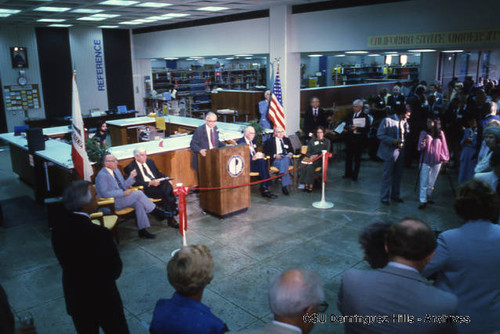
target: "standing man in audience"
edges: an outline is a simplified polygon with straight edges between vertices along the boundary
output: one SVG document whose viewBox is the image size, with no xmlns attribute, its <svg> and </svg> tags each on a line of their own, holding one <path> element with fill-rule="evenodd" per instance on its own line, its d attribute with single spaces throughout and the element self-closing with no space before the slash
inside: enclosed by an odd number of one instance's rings
<svg viewBox="0 0 500 334">
<path fill-rule="evenodd" d="M 310 106 L 306 110 L 304 118 L 303 129 L 306 138 L 308 139 L 312 137 L 315 130 L 319 125 L 326 129 L 328 126 L 327 114 L 320 106 L 320 101 L 318 97 L 313 97 L 310 102 Z"/>
<path fill-rule="evenodd" d="M 271 92 L 270 90 L 266 90 L 264 94 L 264 100 L 263 100 L 258 103 L 258 107 L 260 116 L 259 120 L 259 124 L 262 129 L 272 129 L 271 121 L 270 120 L 268 116 L 269 108 L 271 100 Z M 263 137 L 263 141 L 267 140 L 270 136 L 269 134 L 264 134 Z"/>
<path fill-rule="evenodd" d="M 274 315 L 274 320 L 260 329 L 239 332 L 243 334 L 295 334 L 299 333 L 306 334 L 310 333 L 314 326 L 313 315 L 317 312 L 324 313 L 329 305 L 324 300 L 325 296 L 320 277 L 314 272 L 308 270 L 298 269 L 291 269 L 284 272 L 274 279 L 269 289 L 269 302 L 271 310 Z"/>
<path fill-rule="evenodd" d="M 380 198 L 382 203 L 386 205 L 390 205 L 390 200 L 401 203 L 404 202 L 400 196 L 400 186 L 404 162 L 404 148 L 405 136 L 409 131 L 409 127 L 407 121 L 411 115 L 411 110 L 408 105 L 406 110 L 400 111 L 396 114 L 390 117 L 386 117 L 381 123 L 377 132 L 377 137 L 380 141 L 380 143 L 377 155 L 384 161 L 384 167 L 382 179 Z"/>
<path fill-rule="evenodd" d="M 428 224 L 414 219 L 406 218 L 392 225 L 387 232 L 385 247 L 389 257 L 389 262 L 384 268 L 376 270 L 369 270 L 349 269 L 344 273 L 338 296 L 338 306 L 343 316 L 387 316 L 387 321 L 373 322 L 366 324 L 361 321 L 345 322 L 346 333 L 420 333 L 424 334 L 441 333 L 456 333 L 456 328 L 454 322 L 426 320 L 426 316 L 457 315 L 457 296 L 431 286 L 427 280 L 420 274 L 433 257 L 437 245 L 434 232 Z"/>
<path fill-rule="evenodd" d="M 160 181 L 157 179 L 166 178 L 166 175 L 160 172 L 152 159 L 148 159 L 146 151 L 142 146 L 133 150 L 134 160 L 125 169 L 125 173 L 128 174 L 135 170 L 137 174 L 134 185 L 137 186 L 143 186 L 144 192 L 149 198 L 156 198 L 161 199 L 159 206 L 166 210 L 166 214 L 168 217 L 168 225 L 174 228 L 178 228 L 178 224 L 174 217 L 177 210 L 176 202 L 176 198 L 173 192 L 173 188 L 169 180 Z"/>
<path fill-rule="evenodd" d="M 366 145 L 368 136 L 368 132 L 370 125 L 370 120 L 367 114 L 363 110 L 363 104 L 362 100 L 358 99 L 353 102 L 352 111 L 345 119 L 344 135 L 346 148 L 346 158 L 344 178 L 350 178 L 354 181 L 357 181 L 359 173 L 362 153 Z M 353 167 L 353 161 L 354 163 L 354 170 Z"/>
<path fill-rule="evenodd" d="M 294 149 L 289 138 L 285 137 L 285 130 L 281 127 L 277 126 L 274 130 L 274 136 L 265 142 L 263 148 L 265 154 L 271 157 L 271 165 L 277 167 L 279 170 L 279 174 L 287 173 L 281 177 L 282 185 L 282 191 L 284 195 L 290 195 L 287 186 L 292 184 L 291 178 L 288 172 L 291 164 L 291 160 L 294 150 Z"/>
<path fill-rule="evenodd" d="M 97 211 L 97 203 L 96 198 L 92 193 L 90 183 L 83 181 L 73 181 L 64 191 L 62 201 L 68 213 L 67 220 L 56 222 L 52 231 L 52 243 L 55 254 L 62 268 L 63 290 L 68 314 L 72 317 L 77 334 L 98 333 L 100 326 L 105 333 L 127 334 L 129 332 L 119 291 L 115 282 L 120 276 L 122 269 L 122 262 L 111 232 L 105 228 L 92 223 L 89 214 Z"/>
<path fill-rule="evenodd" d="M 393 88 L 393 94 L 389 97 L 387 102 L 387 106 L 390 107 L 389 113 L 392 114 L 400 112 L 404 110 L 405 108 L 405 98 L 401 93 L 401 87 L 397 85 L 396 84 Z"/>
<path fill-rule="evenodd" d="M 124 179 L 118 167 L 118 163 L 115 156 L 109 153 L 104 156 L 104 166 L 99 172 L 95 180 L 96 187 L 98 196 L 104 198 L 113 197 L 115 202 L 115 209 L 118 210 L 129 207 L 135 209 L 136 218 L 139 231 L 138 233 L 140 237 L 153 239 L 155 235 L 146 230 L 150 225 L 147 213 L 151 213 L 154 217 L 160 221 L 166 219 L 165 213 L 157 208 L 142 191 L 128 189 L 131 185 L 135 183 L 135 178 L 137 175 L 137 170 L 132 170 L 127 180 Z"/>
<path fill-rule="evenodd" d="M 259 172 L 260 179 L 267 179 L 270 177 L 268 168 L 267 163 L 262 152 L 256 152 L 255 135 L 255 129 L 251 126 L 247 126 L 244 131 L 244 136 L 237 141 L 237 144 L 248 144 L 250 153 L 250 166 L 251 172 Z M 275 195 L 270 192 L 270 188 L 272 184 L 272 180 L 271 180 L 261 183 L 261 192 L 262 196 L 273 199 L 277 198 L 277 195 Z"/>
<path fill-rule="evenodd" d="M 216 125 L 217 123 L 217 115 L 212 112 L 208 112 L 205 118 L 205 124 L 200 126 L 194 131 L 190 145 L 190 147 L 193 152 L 193 157 L 192 166 L 198 174 L 198 152 L 202 157 L 206 157 L 207 150 L 214 149 L 225 146 L 225 144 L 223 141 L 219 141 L 219 131 Z"/>
</svg>

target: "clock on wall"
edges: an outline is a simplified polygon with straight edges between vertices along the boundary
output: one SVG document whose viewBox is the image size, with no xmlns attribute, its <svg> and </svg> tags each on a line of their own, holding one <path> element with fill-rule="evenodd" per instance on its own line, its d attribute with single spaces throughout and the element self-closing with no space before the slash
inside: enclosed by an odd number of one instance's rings
<svg viewBox="0 0 500 334">
<path fill-rule="evenodd" d="M 19 75 L 17 79 L 18 84 L 22 86 L 26 85 L 27 81 L 27 79 L 25 75 L 25 71 L 24 70 L 20 70 L 19 73 Z"/>
</svg>

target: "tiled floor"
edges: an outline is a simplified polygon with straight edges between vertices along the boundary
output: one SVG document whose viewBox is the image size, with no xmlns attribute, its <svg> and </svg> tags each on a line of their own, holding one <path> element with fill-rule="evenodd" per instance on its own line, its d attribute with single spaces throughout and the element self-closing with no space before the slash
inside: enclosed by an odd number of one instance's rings
<svg viewBox="0 0 500 334">
<path fill-rule="evenodd" d="M 309 194 L 294 190 L 288 198 L 279 193 L 279 184 L 273 188 L 280 197 L 274 201 L 261 198 L 257 188 L 252 189 L 252 204 L 248 212 L 223 220 L 201 213 L 194 195 L 188 197 L 188 217 L 189 221 L 188 244 L 206 244 L 211 249 L 215 263 L 215 277 L 204 293 L 203 300 L 217 316 L 224 320 L 232 331 L 260 326 L 272 318 L 267 302 L 267 289 L 270 276 L 284 269 L 298 266 L 313 269 L 323 278 L 327 297 L 330 307 L 327 312 L 337 314 L 336 297 L 342 273 L 351 267 L 366 268 L 357 239 L 360 228 L 377 219 L 396 220 L 405 216 L 418 217 L 430 223 L 436 229 L 441 230 L 456 227 L 459 223 L 451 205 L 453 197 L 446 175 L 441 175 L 438 180 L 435 195 L 436 204 L 423 211 L 417 209 L 417 194 L 413 191 L 416 169 L 405 170 L 402 193 L 405 203 L 381 207 L 378 196 L 382 164 L 363 160 L 359 182 L 341 179 L 343 163 L 339 162 L 330 167 L 327 194 L 327 199 L 335 203 L 334 209 L 320 210 L 311 207 L 312 202 L 320 199 L 320 191 Z M 18 312 L 28 311 L 33 313 L 39 333 L 75 333 L 70 317 L 66 314 L 61 284 L 61 271 L 51 248 L 50 233 L 39 216 L 19 226 L 0 230 L 0 282 L 8 293 L 13 308 Z M 146 333 L 156 301 L 161 297 L 170 297 L 173 291 L 166 278 L 166 265 L 172 251 L 181 245 L 181 240 L 176 231 L 154 220 L 152 230 L 158 237 L 153 240 L 137 239 L 133 219 L 120 228 L 122 242 L 119 247 L 124 266 L 122 275 L 117 282 L 124 304 L 131 333 Z M 0 201 L 27 195 L 33 197 L 32 190 L 20 181 L 11 170 L 9 152 L 4 150 L 0 152 Z M 327 323 L 316 325 L 312 333 L 343 333 L 342 325 Z"/>
</svg>

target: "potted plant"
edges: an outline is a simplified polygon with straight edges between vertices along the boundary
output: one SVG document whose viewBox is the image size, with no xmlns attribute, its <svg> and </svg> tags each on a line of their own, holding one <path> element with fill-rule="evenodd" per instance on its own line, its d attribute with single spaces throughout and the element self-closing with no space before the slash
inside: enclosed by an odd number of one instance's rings
<svg viewBox="0 0 500 334">
<path fill-rule="evenodd" d="M 95 163 L 96 167 L 96 170 L 100 170 L 103 166 L 103 159 L 105 154 L 108 153 L 108 147 L 107 145 L 101 146 L 97 141 L 92 139 L 93 138 L 87 138 L 86 141 L 86 150 L 90 161 Z"/>
</svg>

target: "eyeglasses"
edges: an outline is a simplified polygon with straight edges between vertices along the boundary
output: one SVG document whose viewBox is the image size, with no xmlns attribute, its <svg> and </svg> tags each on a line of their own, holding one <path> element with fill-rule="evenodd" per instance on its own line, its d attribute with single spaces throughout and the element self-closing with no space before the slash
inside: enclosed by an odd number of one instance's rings
<svg viewBox="0 0 500 334">
<path fill-rule="evenodd" d="M 212 123 L 214 123 L 218 121 L 216 120 L 207 120 L 207 122 Z"/>
<path fill-rule="evenodd" d="M 322 302 L 322 303 L 318 305 L 317 309 L 319 313 L 325 313 L 328 308 L 329 304 L 325 301 Z"/>
<path fill-rule="evenodd" d="M 106 162 L 117 162 L 117 159 L 112 159 L 114 160 L 106 160 Z"/>
</svg>

